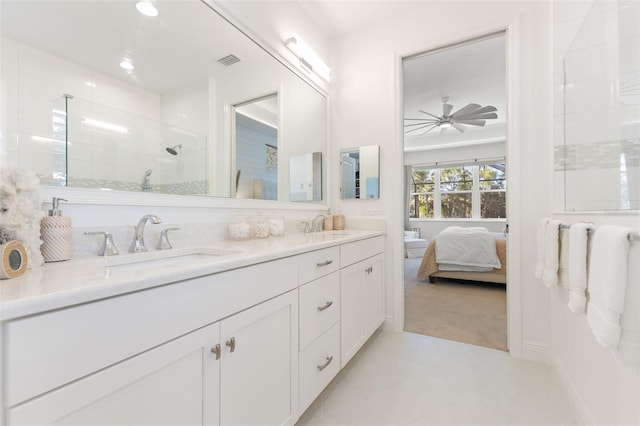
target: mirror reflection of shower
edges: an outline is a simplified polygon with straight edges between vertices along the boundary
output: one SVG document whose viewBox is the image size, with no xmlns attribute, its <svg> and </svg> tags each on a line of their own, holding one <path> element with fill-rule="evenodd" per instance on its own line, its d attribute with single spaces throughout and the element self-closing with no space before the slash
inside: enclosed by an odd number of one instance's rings
<svg viewBox="0 0 640 426">
<path fill-rule="evenodd" d="M 166 151 L 170 154 L 176 156 L 174 155 L 178 155 L 181 151 L 182 147 L 182 144 L 179 144 L 172 147 L 166 147 Z"/>
<path fill-rule="evenodd" d="M 148 169 L 145 173 L 141 187 L 142 191 L 145 192 L 151 192 L 153 188 L 153 186 L 151 183 L 150 177 L 152 173 L 152 169 Z"/>
</svg>

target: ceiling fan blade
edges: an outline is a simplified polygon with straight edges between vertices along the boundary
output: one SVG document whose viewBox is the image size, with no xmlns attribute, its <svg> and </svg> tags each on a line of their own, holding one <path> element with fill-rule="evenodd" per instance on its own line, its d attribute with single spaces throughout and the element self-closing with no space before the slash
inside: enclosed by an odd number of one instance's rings
<svg viewBox="0 0 640 426">
<path fill-rule="evenodd" d="M 404 126 L 405 128 L 409 127 L 413 127 L 420 126 L 436 124 L 438 122 L 435 120 L 430 120 L 428 121 L 423 121 L 418 123 L 414 123 L 406 124 Z"/>
<path fill-rule="evenodd" d="M 460 124 L 456 123 L 451 123 L 452 128 L 453 127 L 460 132 L 463 133 L 466 131 L 466 127 Z"/>
<path fill-rule="evenodd" d="M 449 117 L 453 120 L 460 122 L 460 120 L 467 120 L 472 119 L 470 120 L 481 119 L 495 119 L 497 118 L 497 114 L 493 113 L 486 113 L 482 114 L 470 114 L 462 116 L 455 116 Z"/>
<path fill-rule="evenodd" d="M 440 119 L 436 120 L 429 118 L 404 118 L 405 121 L 437 121 Z"/>
<path fill-rule="evenodd" d="M 461 118 L 460 117 L 472 114 L 481 114 L 493 112 L 498 111 L 496 110 L 498 109 L 493 106 L 487 106 L 483 107 L 480 107 L 468 112 L 461 113 L 461 111 L 454 113 L 455 117 Z"/>
<path fill-rule="evenodd" d="M 453 105 L 446 103 L 444 103 L 443 106 L 443 117 L 449 116 L 453 108 Z"/>
<path fill-rule="evenodd" d="M 470 119 L 467 119 L 463 120 L 456 120 L 455 124 L 464 124 L 478 126 L 484 126 L 486 122 L 485 120 L 478 120 Z M 453 122 L 452 125 L 454 124 Z"/>
<path fill-rule="evenodd" d="M 442 118 L 435 115 L 425 111 L 421 110 L 418 111 L 425 114 L 426 114 L 439 120 Z"/>
<path fill-rule="evenodd" d="M 421 127 L 415 128 L 408 130 L 405 131 L 405 134 L 422 130 L 426 128 L 427 128 L 427 130 L 420 134 L 422 134 L 426 133 L 435 127 L 439 126 L 436 124 L 427 124 Z"/>
<path fill-rule="evenodd" d="M 450 117 L 458 117 L 462 115 L 464 115 L 481 108 L 481 106 L 477 104 L 471 103 L 452 114 L 451 115 Z"/>
</svg>

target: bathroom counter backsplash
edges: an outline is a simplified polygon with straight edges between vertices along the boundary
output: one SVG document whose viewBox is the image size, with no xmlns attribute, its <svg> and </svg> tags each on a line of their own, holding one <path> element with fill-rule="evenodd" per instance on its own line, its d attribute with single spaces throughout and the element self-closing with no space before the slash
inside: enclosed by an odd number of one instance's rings
<svg viewBox="0 0 640 426">
<path fill-rule="evenodd" d="M 155 246 L 161 230 L 171 226 L 158 227 L 155 233 L 149 232 L 145 237 L 149 253 L 129 253 L 127 249 L 133 229 L 111 230 L 120 254 L 106 257 L 96 256 L 101 236 L 84 236 L 84 231 L 94 231 L 99 229 L 75 229 L 73 233 L 74 247 L 74 256 L 70 261 L 51 263 L 28 269 L 24 275 L 13 279 L 0 281 L 0 320 L 7 320 L 150 288 L 161 285 L 233 269 L 384 234 L 382 230 L 369 230 L 349 229 L 342 231 L 329 231 L 314 233 L 303 233 L 288 224 L 286 236 L 242 241 L 228 241 L 225 224 L 210 224 L 204 230 L 202 224 L 181 225 L 179 231 L 172 231 L 170 238 L 173 249 L 156 251 Z M 196 261 L 159 263 L 157 258 L 181 256 L 218 249 L 224 256 L 211 256 L 211 260 L 201 258 Z M 118 270 L 113 265 L 137 263 L 142 260 L 156 262 L 153 266 Z"/>
</svg>

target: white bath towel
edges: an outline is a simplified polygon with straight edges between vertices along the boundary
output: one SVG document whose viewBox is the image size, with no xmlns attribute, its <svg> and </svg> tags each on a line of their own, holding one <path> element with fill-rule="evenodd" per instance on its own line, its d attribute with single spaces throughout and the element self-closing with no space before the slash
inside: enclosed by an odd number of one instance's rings
<svg viewBox="0 0 640 426">
<path fill-rule="evenodd" d="M 586 300 L 587 280 L 588 233 L 591 225 L 584 223 L 578 223 L 571 226 L 569 233 L 569 298 L 568 307 L 574 313 L 584 313 L 586 308 L 587 298 Z"/>
<path fill-rule="evenodd" d="M 537 240 L 537 256 L 535 270 L 533 275 L 537 278 L 541 280 L 544 269 L 544 247 L 545 235 L 546 227 L 550 219 L 548 218 L 544 218 L 539 221 L 537 228 L 537 232 L 536 236 Z"/>
<path fill-rule="evenodd" d="M 587 321 L 598 342 L 604 346 L 614 348 L 618 346 L 621 332 L 620 317 L 623 312 L 626 294 L 629 245 L 628 235 L 632 230 L 619 226 L 607 225 L 597 229 L 592 240 L 588 282 L 589 302 L 587 309 Z"/>
<path fill-rule="evenodd" d="M 547 287 L 557 287 L 558 283 L 559 255 L 559 230 L 561 222 L 557 220 L 549 220 L 545 228 L 544 247 L 544 268 L 542 276 L 542 280 Z"/>
</svg>

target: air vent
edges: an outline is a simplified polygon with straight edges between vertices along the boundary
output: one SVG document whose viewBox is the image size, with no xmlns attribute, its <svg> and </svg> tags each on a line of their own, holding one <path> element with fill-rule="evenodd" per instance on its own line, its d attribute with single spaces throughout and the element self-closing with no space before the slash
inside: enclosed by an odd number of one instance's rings
<svg viewBox="0 0 640 426">
<path fill-rule="evenodd" d="M 218 62 L 225 66 L 229 66 L 234 64 L 240 61 L 240 58 L 232 54 L 231 54 L 219 59 Z"/>
</svg>

